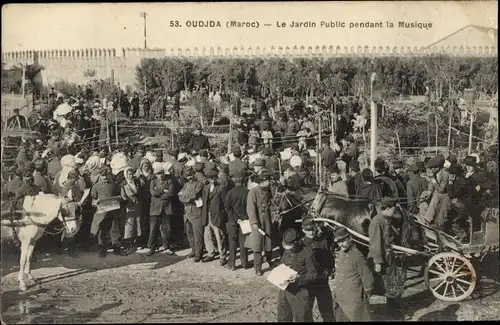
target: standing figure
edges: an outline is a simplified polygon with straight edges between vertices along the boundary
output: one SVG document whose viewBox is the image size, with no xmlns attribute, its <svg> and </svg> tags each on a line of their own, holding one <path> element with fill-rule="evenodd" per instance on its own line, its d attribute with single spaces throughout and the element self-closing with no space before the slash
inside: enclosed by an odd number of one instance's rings
<svg viewBox="0 0 500 325">
<path fill-rule="evenodd" d="M 363 255 L 353 244 L 349 234 L 345 228 L 339 228 L 334 232 L 335 242 L 341 247 L 335 262 L 335 273 L 333 297 L 336 304 L 334 309 L 336 321 L 342 322 L 343 321 L 371 321 L 370 311 L 368 302 L 374 287 L 374 280 L 370 269 Z"/>
<path fill-rule="evenodd" d="M 263 171 L 260 175 L 256 175 L 254 180 L 258 185 L 250 190 L 247 199 L 247 212 L 252 228 L 252 232 L 248 239 L 251 242 L 246 245 L 251 247 L 254 253 L 254 266 L 256 275 L 261 276 L 262 274 L 262 253 L 263 251 L 270 268 L 274 267 L 272 260 L 272 218 L 270 208 L 271 202 L 271 193 L 269 185 L 269 181 L 271 180 L 271 174 L 267 171 Z"/>
</svg>

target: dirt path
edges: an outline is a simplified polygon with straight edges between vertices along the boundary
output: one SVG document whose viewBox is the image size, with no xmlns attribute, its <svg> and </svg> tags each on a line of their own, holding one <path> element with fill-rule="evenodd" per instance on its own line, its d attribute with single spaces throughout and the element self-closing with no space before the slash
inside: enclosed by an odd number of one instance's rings
<svg viewBox="0 0 500 325">
<path fill-rule="evenodd" d="M 12 258 L 2 259 L 2 318 L 5 323 L 72 323 L 105 322 L 142 323 L 168 322 L 271 322 L 276 320 L 276 307 L 277 289 L 268 284 L 265 277 L 255 277 L 253 270 L 240 270 L 233 272 L 219 266 L 217 262 L 205 263 L 194 263 L 183 256 L 167 256 L 159 254 L 149 257 L 136 253 L 126 257 L 110 254 L 104 259 L 99 259 L 96 253 L 87 253 L 77 259 L 62 255 L 45 258 L 34 264 L 33 275 L 41 280 L 39 284 L 31 285 L 26 293 L 20 295 L 17 290 L 17 268 L 12 267 Z M 485 281 L 469 301 L 458 303 L 446 303 L 433 299 L 419 278 L 410 273 L 404 303 L 404 315 L 389 314 L 383 305 L 373 305 L 374 318 L 383 320 L 493 320 L 499 318 L 500 296 L 498 282 Z M 321 320 L 315 307 L 315 321 Z M 185 250 L 178 255 L 188 254 Z"/>
</svg>

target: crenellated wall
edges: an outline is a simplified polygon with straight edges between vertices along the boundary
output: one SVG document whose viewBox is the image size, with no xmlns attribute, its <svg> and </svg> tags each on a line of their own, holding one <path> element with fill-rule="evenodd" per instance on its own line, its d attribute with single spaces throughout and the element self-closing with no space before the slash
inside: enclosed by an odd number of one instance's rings
<svg viewBox="0 0 500 325">
<path fill-rule="evenodd" d="M 131 48 L 101 48 L 19 51 L 2 53 L 2 62 L 8 67 L 18 64 L 30 64 L 34 62 L 36 55 L 40 64 L 45 67 L 44 76 L 49 84 L 59 80 L 66 80 L 82 84 L 89 80 L 84 74 L 86 70 L 95 70 L 96 74 L 95 78 L 110 78 L 114 69 L 114 79 L 123 86 L 135 84 L 135 68 L 142 58 L 181 57 L 216 57 L 227 58 L 236 57 L 247 58 L 270 57 L 287 57 L 291 58 L 308 57 L 376 56 L 407 56 L 438 55 L 443 54 L 455 56 L 497 56 L 497 48 L 493 46 L 443 46 L 438 44 L 430 47 L 384 46 L 348 46 L 344 45 L 298 46 L 245 47 L 222 48 L 218 47 L 207 47 L 155 49 Z"/>
</svg>

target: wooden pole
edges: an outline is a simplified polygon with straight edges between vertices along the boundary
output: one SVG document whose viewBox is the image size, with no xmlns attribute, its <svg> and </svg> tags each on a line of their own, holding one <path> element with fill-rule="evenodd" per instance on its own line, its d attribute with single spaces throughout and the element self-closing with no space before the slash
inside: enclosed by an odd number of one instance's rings
<svg viewBox="0 0 500 325">
<path fill-rule="evenodd" d="M 331 133 L 333 136 L 334 132 L 335 117 L 334 114 L 334 105 L 332 102 L 331 109 Z"/>
<path fill-rule="evenodd" d="M 453 111 L 451 107 L 449 107 L 449 119 L 448 132 L 447 147 L 450 148 L 451 142 L 452 125 L 452 121 Z"/>
<path fill-rule="evenodd" d="M 474 116 L 471 111 L 470 114 L 470 119 L 469 136 L 468 153 L 468 155 L 470 155 L 472 151 L 472 140 L 473 126 L 473 122 Z"/>
<path fill-rule="evenodd" d="M 430 129 L 429 118 L 427 118 L 427 138 L 428 146 L 426 147 L 430 147 Z"/>
<path fill-rule="evenodd" d="M 334 118 L 334 127 L 336 131 L 337 129 L 337 106 L 335 105 L 335 101 L 333 102 Z"/>
<path fill-rule="evenodd" d="M 232 128 L 233 116 L 232 111 L 230 117 L 229 132 L 228 145 L 227 152 L 228 156 L 231 152 L 232 142 Z"/>
<path fill-rule="evenodd" d="M 438 118 L 437 113 L 434 114 L 435 118 L 434 120 L 435 122 L 435 129 L 436 127 L 435 134 L 435 143 L 436 149 L 435 147 L 436 155 L 438 154 L 438 130 L 439 132 L 438 123 Z"/>
<path fill-rule="evenodd" d="M 321 190 L 322 186 L 322 165 L 320 153 L 321 153 L 322 143 L 322 123 L 321 116 L 319 116 L 319 133 L 318 150 L 316 154 L 319 158 L 318 157 L 319 173 L 319 187 Z"/>
<path fill-rule="evenodd" d="M 400 141 L 399 135 L 397 131 L 395 131 L 397 141 L 398 145 L 398 149 L 400 158 L 401 159 L 403 158 L 402 153 Z"/>
<path fill-rule="evenodd" d="M 25 83 L 26 79 L 25 81 L 26 75 L 26 67 L 24 63 L 22 65 L 22 95 L 23 101 L 25 97 Z"/>
<path fill-rule="evenodd" d="M 170 132 L 171 136 L 170 134 L 171 140 L 170 146 L 171 150 L 173 148 L 174 138 L 174 130 L 176 130 L 175 125 L 174 127 L 174 123 L 172 120 L 172 126 L 170 130 Z"/>
<path fill-rule="evenodd" d="M 376 76 L 374 72 L 371 79 L 371 126 L 370 149 L 370 167 L 374 174 L 375 172 L 375 163 L 377 152 L 377 109 L 376 104 L 373 97 L 373 88 Z"/>
<path fill-rule="evenodd" d="M 106 140 L 106 144 L 108 145 L 108 149 L 111 154 L 111 142 L 110 135 L 109 122 L 107 116 L 108 118 L 108 112 L 106 112 L 106 116 L 104 120 L 106 124 L 106 135 L 107 133 Z"/>
<path fill-rule="evenodd" d="M 115 139 L 117 145 L 119 143 L 118 134 L 118 129 L 117 116 L 117 112 L 116 109 L 114 113 L 115 123 Z"/>
</svg>

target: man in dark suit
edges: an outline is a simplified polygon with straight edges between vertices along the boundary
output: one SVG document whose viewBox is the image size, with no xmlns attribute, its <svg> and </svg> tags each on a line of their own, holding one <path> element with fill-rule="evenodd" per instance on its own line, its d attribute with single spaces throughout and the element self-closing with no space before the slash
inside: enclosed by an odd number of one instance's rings
<svg viewBox="0 0 500 325">
<path fill-rule="evenodd" d="M 153 168 L 156 178 L 151 181 L 150 188 L 151 194 L 150 217 L 150 233 L 148 245 L 150 251 L 146 254 L 149 256 L 155 253 L 156 247 L 156 243 L 158 236 L 158 230 L 160 230 L 163 239 L 164 253 L 170 255 L 174 254 L 170 247 L 172 239 L 171 226 L 172 217 L 175 210 L 173 204 L 174 196 L 177 195 L 178 190 L 174 181 L 174 180 L 166 175 L 162 163 L 155 162 Z"/>
<path fill-rule="evenodd" d="M 216 165 L 210 161 L 205 164 L 204 172 L 205 176 L 209 179 L 209 183 L 205 185 L 202 195 L 203 206 L 202 209 L 202 215 L 205 228 L 204 233 L 204 237 L 205 247 L 207 251 L 207 256 L 201 261 L 205 262 L 209 262 L 215 259 L 216 249 L 214 244 L 213 236 L 215 238 L 220 256 L 220 265 L 226 265 L 226 250 L 224 245 L 225 237 L 225 231 L 227 220 L 227 214 L 224 206 L 224 202 L 227 191 L 224 191 L 223 187 L 219 185 L 218 172 Z"/>
<path fill-rule="evenodd" d="M 187 145 L 187 150 L 199 152 L 200 150 L 205 149 L 209 150 L 210 146 L 208 138 L 204 135 L 202 133 L 202 128 L 198 127 L 194 132 L 193 136 L 191 136 Z"/>
<path fill-rule="evenodd" d="M 239 224 L 245 220 L 248 220 L 246 209 L 248 191 L 243 184 L 245 177 L 245 172 L 239 172 L 233 176 L 234 187 L 226 194 L 225 206 L 228 217 L 227 227 L 229 246 L 229 255 L 228 268 L 233 271 L 236 270 L 235 264 L 237 247 L 240 247 L 241 268 L 248 269 L 248 252 L 246 247 L 245 249 L 245 244 L 246 236 L 241 232 Z"/>
<path fill-rule="evenodd" d="M 20 114 L 20 110 L 17 108 L 13 110 L 14 116 L 10 117 L 7 121 L 7 125 L 6 129 L 13 129 L 17 128 L 26 129 L 27 127 L 27 121 L 25 117 L 21 115 Z"/>
</svg>

